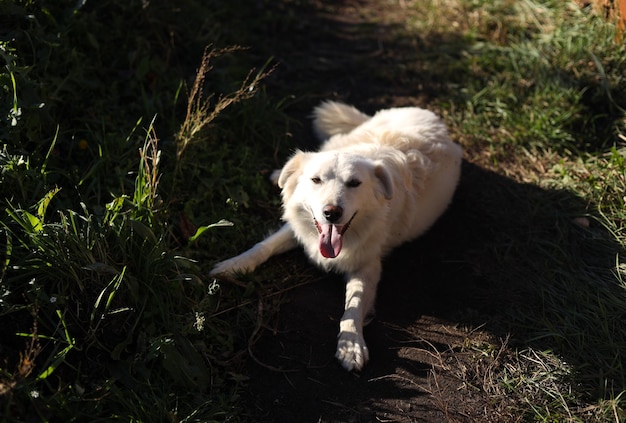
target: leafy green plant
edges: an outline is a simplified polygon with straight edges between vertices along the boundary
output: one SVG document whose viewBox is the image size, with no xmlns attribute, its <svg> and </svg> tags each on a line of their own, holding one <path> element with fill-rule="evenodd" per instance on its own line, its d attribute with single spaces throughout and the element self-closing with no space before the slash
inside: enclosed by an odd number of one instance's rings
<svg viewBox="0 0 626 423">
<path fill-rule="evenodd" d="M 2 56 L 6 63 L 0 81 L 11 102 L 4 104 L 8 126 L 2 125 L 0 159 L 1 240 L 3 247 L 0 287 L 0 331 L 4 354 L 0 371 L 0 413 L 6 421 L 40 420 L 169 421 L 174 418 L 189 421 L 221 420 L 237 396 L 237 384 L 215 363 L 234 350 L 231 323 L 207 318 L 206 311 L 216 308 L 218 287 L 201 279 L 201 266 L 175 247 L 182 246 L 174 203 L 187 203 L 191 178 L 198 174 L 173 176 L 183 160 L 170 140 L 157 140 L 157 127 L 172 135 L 185 117 L 177 112 L 183 78 L 179 68 L 167 75 L 157 45 L 163 39 L 151 36 L 172 16 L 169 4 L 133 2 L 121 7 L 108 2 L 96 5 L 63 1 L 46 8 L 28 2 L 13 4 L 6 12 L 18 26 L 3 27 Z M 196 96 L 188 102 L 201 108 L 192 117 L 210 123 L 226 107 L 255 96 L 264 73 L 253 74 L 235 94 L 227 94 L 231 82 L 208 75 L 208 68 L 198 75 L 214 102 L 205 107 Z M 210 162 L 214 135 L 204 126 L 202 139 L 193 135 Z M 182 241 L 194 241 L 219 221 L 182 234 Z M 128 63 L 117 47 L 136 44 Z M 138 20 L 134 40 L 122 16 Z M 203 215 L 203 222 L 217 220 L 218 213 Z M 147 130 L 141 129 L 146 116 L 152 117 Z M 191 60 L 181 65 L 193 72 Z M 195 17 L 212 16 L 204 10 Z M 205 37 L 188 36 L 201 42 Z M 176 183 L 185 190 L 173 190 Z"/>
<path fill-rule="evenodd" d="M 2 287 L 9 293 L 4 296 L 0 314 L 6 317 L 22 309 L 29 310 L 37 322 L 32 331 L 12 334 L 32 340 L 31 346 L 24 355 L 38 370 L 38 374 L 24 374 L 22 362 L 14 374 L 5 370 L 3 384 L 10 387 L 11 396 L 24 392 L 37 392 L 35 411 L 41 416 L 49 412 L 57 416 L 74 413 L 54 395 L 41 404 L 54 385 L 51 381 L 58 372 L 63 373 L 62 379 L 86 380 L 93 378 L 98 379 L 102 368 L 79 365 L 103 359 L 124 366 L 129 375 L 134 375 L 148 363 L 162 361 L 175 383 L 191 383 L 192 379 L 180 379 L 181 370 L 192 371 L 196 385 L 208 373 L 203 360 L 181 330 L 185 324 L 179 319 L 186 314 L 189 300 L 204 301 L 208 294 L 197 275 L 192 262 L 168 250 L 164 242 L 165 228 L 158 220 L 157 195 L 159 150 L 151 131 L 141 151 L 134 198 L 117 197 L 107 205 L 104 215 L 95 215 L 83 204 L 81 211 L 67 210 L 58 212 L 58 219 L 46 215 L 48 207 L 60 190 L 54 189 L 44 196 L 31 211 L 11 206 L 7 211 L 10 220 L 2 222 L 8 247 Z M 81 397 L 96 395 L 101 388 L 83 386 Z M 163 338 L 172 339 L 165 353 L 160 353 Z M 84 399 L 76 398 L 73 407 L 79 408 Z M 194 370 L 187 369 L 195 356 Z M 15 407 L 17 403 L 9 401 L 5 407 Z"/>
</svg>

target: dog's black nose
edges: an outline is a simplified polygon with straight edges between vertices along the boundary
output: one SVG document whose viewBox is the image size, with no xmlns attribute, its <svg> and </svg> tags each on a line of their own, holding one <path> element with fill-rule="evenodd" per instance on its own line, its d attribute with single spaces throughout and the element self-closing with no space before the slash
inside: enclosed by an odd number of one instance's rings
<svg viewBox="0 0 626 423">
<path fill-rule="evenodd" d="M 323 209 L 323 213 L 325 218 L 331 223 L 335 223 L 336 222 L 341 218 L 343 214 L 343 210 L 342 207 L 333 205 L 326 205 Z"/>
</svg>

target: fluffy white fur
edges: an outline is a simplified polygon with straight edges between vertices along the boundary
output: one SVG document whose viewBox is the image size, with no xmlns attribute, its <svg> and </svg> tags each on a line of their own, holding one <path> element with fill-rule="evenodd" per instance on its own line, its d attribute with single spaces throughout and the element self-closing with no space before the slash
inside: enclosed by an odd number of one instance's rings
<svg viewBox="0 0 626 423">
<path fill-rule="evenodd" d="M 345 310 L 340 322 L 336 356 L 346 370 L 360 370 L 370 357 L 363 336 L 363 326 L 373 314 L 377 286 L 381 273 L 381 260 L 391 249 L 424 233 L 446 209 L 452 198 L 460 176 L 462 148 L 451 141 L 444 123 L 433 112 L 413 107 L 382 110 L 371 117 L 348 105 L 330 101 L 322 104 L 314 110 L 314 130 L 324 142 L 319 152 L 296 152 L 280 171 L 276 182 L 282 189 L 284 226 L 246 252 L 217 264 L 210 274 L 250 272 L 272 256 L 286 251 L 300 244 L 313 262 L 325 269 L 343 273 L 346 278 Z"/>
</svg>

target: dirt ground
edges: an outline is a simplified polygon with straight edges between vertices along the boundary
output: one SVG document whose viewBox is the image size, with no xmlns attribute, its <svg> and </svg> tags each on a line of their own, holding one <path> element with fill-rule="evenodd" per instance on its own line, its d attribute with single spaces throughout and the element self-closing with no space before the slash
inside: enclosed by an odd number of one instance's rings
<svg viewBox="0 0 626 423">
<path fill-rule="evenodd" d="M 450 210 L 425 236 L 396 250 L 385 262 L 377 304 L 377 317 L 364 331 L 370 351 L 370 362 L 361 373 L 347 373 L 334 359 L 338 321 L 342 313 L 344 286 L 341 277 L 312 272 L 314 281 L 289 291 L 275 316 L 258 333 L 250 347 L 248 394 L 244 400 L 253 422 L 376 422 L 515 421 L 505 395 L 487 394 L 480 380 L 485 369 L 500 362 L 507 349 L 498 350 L 508 334 L 502 311 L 518 298 L 517 291 L 491 285 L 482 275 L 481 263 L 489 262 L 482 248 L 495 236 L 493 228 L 512 227 L 511 222 L 494 222 L 484 218 L 491 206 L 483 193 L 498 189 L 503 191 L 498 207 L 526 207 L 528 197 L 544 195 L 534 188 L 518 185 L 469 162 L 464 164 L 462 182 Z M 436 70 L 426 71 L 418 53 L 422 45 L 400 35 L 407 16 L 403 1 L 347 0 L 338 2 L 275 4 L 260 1 L 250 14 L 258 14 L 257 39 L 251 40 L 252 50 L 273 55 L 278 67 L 268 82 L 268 91 L 292 94 L 299 100 L 288 110 L 302 126 L 294 126 L 293 133 L 298 147 L 312 142 L 307 114 L 324 98 L 340 99 L 371 112 L 383 107 L 415 105 L 424 107 L 445 90 L 445 81 L 438 80 Z M 286 278 L 308 265 L 301 252 L 291 252 L 266 264 L 284 267 Z M 442 40 L 421 40 L 431 47 Z M 474 260 L 477 250 L 482 251 L 482 260 Z"/>
</svg>

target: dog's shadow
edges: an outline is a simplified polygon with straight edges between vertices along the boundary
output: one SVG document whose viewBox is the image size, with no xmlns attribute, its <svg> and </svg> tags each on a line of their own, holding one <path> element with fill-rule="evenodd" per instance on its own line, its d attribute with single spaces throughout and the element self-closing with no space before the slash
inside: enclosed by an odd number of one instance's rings
<svg viewBox="0 0 626 423">
<path fill-rule="evenodd" d="M 614 369 L 625 368 L 625 357 L 619 347 L 625 343 L 612 337 L 624 333 L 626 324 L 621 317 L 626 310 L 626 301 L 615 266 L 622 249 L 604 227 L 590 212 L 594 207 L 569 191 L 544 189 L 532 184 L 522 183 L 464 162 L 463 176 L 452 206 L 430 231 L 422 237 L 397 249 L 385 261 L 377 306 L 379 321 L 403 329 L 411 325 L 419 331 L 420 321 L 425 316 L 433 316 L 451 324 L 471 329 L 478 328 L 517 347 L 553 351 L 574 368 L 573 374 L 579 383 L 601 395 L 603 378 L 618 392 L 625 388 L 624 374 L 608 373 L 612 363 Z M 611 321 L 614 329 L 602 330 L 605 320 Z"/>
</svg>

